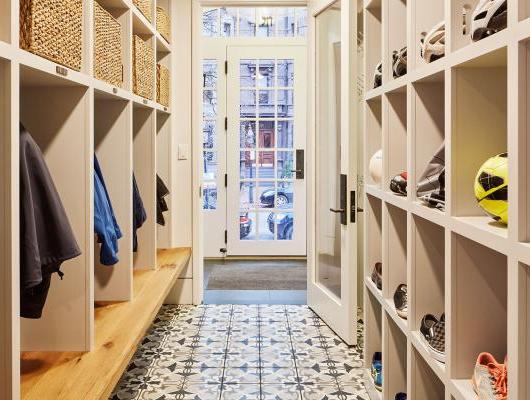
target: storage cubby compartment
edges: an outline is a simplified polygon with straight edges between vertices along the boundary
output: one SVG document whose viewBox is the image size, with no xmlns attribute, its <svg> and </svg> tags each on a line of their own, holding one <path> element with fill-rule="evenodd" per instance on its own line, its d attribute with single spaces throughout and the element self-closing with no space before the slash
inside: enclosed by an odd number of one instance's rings
<svg viewBox="0 0 530 400">
<path fill-rule="evenodd" d="M 450 337 L 450 344 L 448 348 L 451 365 L 450 371 L 453 382 L 461 393 L 472 393 L 471 378 L 478 355 L 483 352 L 491 353 L 502 364 L 507 353 L 507 257 L 489 248 L 456 234 L 452 234 L 451 292 L 450 329 L 447 333 Z"/>
<path fill-rule="evenodd" d="M 383 341 L 383 400 L 394 400 L 397 393 L 407 393 L 407 338 L 402 330 L 398 327 L 394 321 L 386 312 L 384 316 Z"/>
<path fill-rule="evenodd" d="M 384 231 L 383 235 L 383 248 L 385 253 L 383 255 L 383 293 L 388 302 L 393 306 L 393 295 L 400 284 L 407 284 L 407 212 L 397 207 L 387 203 L 384 207 L 383 218 L 387 220 L 383 222 Z"/>
<path fill-rule="evenodd" d="M 155 98 L 156 101 L 163 106 L 165 111 L 168 111 L 171 104 L 171 53 L 164 47 L 162 47 L 157 44 L 156 60 L 157 66 L 156 89 L 157 96 Z M 162 90 L 162 98 L 159 98 L 159 91 Z M 161 71 L 158 71 L 158 64 L 161 68 Z M 169 81 L 166 79 L 169 73 Z M 167 97 L 167 102 L 163 99 Z M 166 73 L 166 76 L 163 74 Z M 168 104 L 161 104 L 166 103 Z"/>
<path fill-rule="evenodd" d="M 374 155 L 380 150 L 382 150 L 382 101 L 380 96 L 376 98 L 366 102 L 366 118 L 365 122 L 366 140 L 365 144 L 366 154 L 365 160 L 366 164 L 366 176 L 365 181 L 367 185 L 374 185 L 381 188 L 382 180 L 382 175 L 383 171 L 382 164 L 373 171 L 370 170 L 370 163 Z M 373 179 L 375 178 L 380 180 L 378 181 Z"/>
<path fill-rule="evenodd" d="M 517 89 L 518 96 L 519 118 L 516 141 L 518 156 L 516 168 L 518 169 L 517 180 L 512 179 L 513 184 L 517 185 L 518 199 L 519 203 L 517 219 L 517 232 L 518 240 L 526 243 L 530 243 L 530 183 L 530 163 L 528 163 L 528 158 L 530 154 L 530 80 L 527 79 L 530 74 L 530 41 L 527 40 L 519 43 L 519 71 L 518 75 L 520 84 Z M 530 13 L 530 0 L 528 2 Z"/>
<path fill-rule="evenodd" d="M 413 294 L 410 299 L 411 327 L 413 331 L 419 331 L 422 318 L 427 314 L 431 314 L 439 318 L 445 311 L 445 234 L 444 228 L 418 216 L 413 216 L 412 251 L 411 257 L 412 271 L 410 292 Z"/>
<path fill-rule="evenodd" d="M 156 138 L 157 156 L 157 174 L 168 189 L 170 186 L 171 178 L 170 161 L 173 156 L 171 136 L 171 122 L 170 115 L 163 112 L 157 111 L 157 134 Z M 169 210 L 162 213 L 164 220 L 164 225 L 157 224 L 157 230 L 158 248 L 167 248 L 171 247 L 171 230 L 172 210 L 169 206 L 172 194 L 171 193 L 164 197 L 164 199 L 168 205 Z"/>
<path fill-rule="evenodd" d="M 0 41 L 11 43 L 11 24 L 13 8 L 12 5 L 13 4 L 11 0 L 0 0 L 0 8 L 2 11 L 0 14 Z"/>
<path fill-rule="evenodd" d="M 114 265 L 103 265 L 100 261 L 101 244 L 96 242 L 94 246 L 94 260 L 95 264 L 94 279 L 94 297 L 96 301 L 129 301 L 132 297 L 132 269 L 133 263 L 132 240 L 132 187 L 131 183 L 132 165 L 132 106 L 130 102 L 123 100 L 110 99 L 106 96 L 99 95 L 96 91 L 94 109 L 94 150 L 100 166 L 105 184 L 118 225 L 123 236 L 118 241 L 118 250 L 117 257 L 119 261 Z"/>
<path fill-rule="evenodd" d="M 451 3 L 452 21 L 453 27 L 451 31 L 451 42 L 452 50 L 454 51 L 464 47 L 472 43 L 478 43 L 472 41 L 471 32 L 471 28 L 473 13 L 480 1 L 481 0 L 452 0 Z M 507 0 L 508 8 L 514 3 Z M 489 38 L 484 38 L 481 40 L 485 40 Z M 495 37 L 494 33 L 491 37 Z M 465 30 L 464 27 L 464 20 L 465 22 Z M 459 29 L 461 25 L 462 29 Z"/>
<path fill-rule="evenodd" d="M 364 321 L 365 325 L 364 334 L 364 366 L 366 370 L 366 375 L 367 387 L 370 391 L 375 392 L 375 387 L 371 375 L 372 361 L 374 353 L 378 352 L 382 352 L 382 306 L 374 295 L 368 291 L 364 291 Z"/>
<path fill-rule="evenodd" d="M 121 27 L 121 57 L 123 65 L 123 82 L 122 87 L 127 90 L 131 90 L 131 76 L 132 72 L 131 67 L 132 62 L 131 41 L 130 28 L 132 15 L 126 2 L 119 0 L 95 0 L 104 10 L 111 14 L 112 17 L 120 23 Z"/>
<path fill-rule="evenodd" d="M 441 25 L 439 24 L 445 22 L 445 1 L 435 0 L 414 0 L 411 6 L 413 7 L 412 14 L 413 12 L 412 38 L 411 49 L 409 49 L 407 60 L 411 68 L 420 68 L 428 63 L 422 56 L 421 52 L 422 44 L 422 40 L 426 34 L 427 34 Z M 439 56 L 431 58 L 431 62 L 434 62 Z"/>
<path fill-rule="evenodd" d="M 386 40 L 386 45 L 383 46 L 384 52 L 385 65 L 383 65 L 383 82 L 388 82 L 393 79 L 394 79 L 392 63 L 394 51 L 398 52 L 403 48 L 407 46 L 407 0 L 385 0 L 385 4 L 387 8 L 384 12 L 383 21 L 386 31 L 385 30 L 384 40 Z"/>
<path fill-rule="evenodd" d="M 42 318 L 34 320 L 21 319 L 21 347 L 23 351 L 88 351 L 92 344 L 92 305 L 93 247 L 92 198 L 91 194 L 92 180 L 91 122 L 87 117 L 91 109 L 89 88 L 75 85 L 59 77 L 21 66 L 20 71 L 20 121 L 31 135 L 40 148 L 67 215 L 71 227 L 82 254 L 61 264 L 64 275 L 62 281 L 57 274 L 53 274 L 51 285 L 43 313 Z"/>
<path fill-rule="evenodd" d="M 444 71 L 428 78 L 418 81 L 413 84 L 412 96 L 413 128 L 413 145 L 414 151 L 412 172 L 408 176 L 411 188 L 414 188 L 412 197 L 418 200 L 418 183 L 422 182 L 422 191 L 419 195 L 425 195 L 425 177 L 422 181 L 422 177 L 426 169 L 439 151 L 445 140 L 445 86 Z M 421 204 L 428 205 L 434 208 L 438 204 L 439 209 L 446 209 L 439 203 L 435 203 L 433 200 L 428 203 L 421 200 Z M 443 186 L 445 186 L 445 178 L 443 178 Z M 445 157 L 445 150 L 441 155 Z"/>
<path fill-rule="evenodd" d="M 383 134 L 384 138 L 383 149 L 384 156 L 383 161 L 383 175 L 382 188 L 387 191 L 390 191 L 390 181 L 397 175 L 407 171 L 407 99 L 406 88 L 403 87 L 398 90 L 385 95 L 386 107 L 383 107 Z"/>
<path fill-rule="evenodd" d="M 519 8 L 518 18 L 521 21 L 530 17 L 530 1 L 528 0 L 519 0 L 518 4 Z"/>
<path fill-rule="evenodd" d="M 365 85 L 367 92 L 375 87 L 375 83 L 374 78 L 377 66 L 382 62 L 382 13 L 381 0 L 370 1 L 364 13 L 365 61 L 365 74 L 366 80 Z"/>
<path fill-rule="evenodd" d="M 368 194 L 365 202 L 366 222 L 365 228 L 366 236 L 366 251 L 365 276 L 375 288 L 376 286 L 372 283 L 371 276 L 376 264 L 382 262 L 382 200 Z"/>
<path fill-rule="evenodd" d="M 157 241 L 156 214 L 156 161 L 155 157 L 156 151 L 156 118 L 155 111 L 150 108 L 135 105 L 133 109 L 133 168 L 138 188 L 145 210 L 147 218 L 143 224 L 137 231 L 137 239 L 138 243 L 137 250 L 134 255 L 134 268 L 148 269 L 152 269 L 156 267 L 156 245 Z"/>
<path fill-rule="evenodd" d="M 452 180 L 450 191 L 451 197 L 452 215 L 458 217 L 460 221 L 488 230 L 502 236 L 507 236 L 506 225 L 497 222 L 485 213 L 477 203 L 474 191 L 475 180 L 480 167 L 491 157 L 507 152 L 507 84 L 506 47 L 473 60 L 453 69 L 452 73 L 453 85 L 452 136 L 451 163 L 450 167 Z"/>
<path fill-rule="evenodd" d="M 411 393 L 408 394 L 411 399 L 418 399 L 441 400 L 445 400 L 445 388 L 443 383 L 437 376 L 431 368 L 414 347 L 411 352 Z"/>
</svg>

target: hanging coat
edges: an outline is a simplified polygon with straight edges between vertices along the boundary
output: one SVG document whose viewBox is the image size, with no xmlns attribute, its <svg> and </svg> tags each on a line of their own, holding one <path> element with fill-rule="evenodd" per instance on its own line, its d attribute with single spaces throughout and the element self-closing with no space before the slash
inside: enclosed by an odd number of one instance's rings
<svg viewBox="0 0 530 400">
<path fill-rule="evenodd" d="M 164 226 L 165 222 L 163 212 L 169 211 L 165 197 L 170 194 L 168 189 L 161 178 L 157 174 L 157 224 Z"/>
<path fill-rule="evenodd" d="M 134 174 L 133 175 L 133 236 L 133 251 L 136 252 L 138 248 L 137 231 L 143 224 L 146 221 L 147 217 L 136 181 Z"/>
<path fill-rule="evenodd" d="M 52 273 L 56 272 L 62 277 L 60 266 L 65 261 L 79 256 L 81 252 L 74 235 L 64 208 L 40 149 L 26 129 L 20 124 L 20 241 L 20 275 L 21 297 L 20 312 L 21 316 L 27 318 L 40 318 L 44 307 L 50 286 Z"/>
<path fill-rule="evenodd" d="M 112 206 L 97 157 L 94 154 L 94 230 L 101 245 L 100 258 L 101 264 L 109 266 L 115 265 L 119 260 L 117 255 L 118 251 L 118 239 L 122 238 L 122 233 L 119 227 L 114 214 Z"/>
</svg>

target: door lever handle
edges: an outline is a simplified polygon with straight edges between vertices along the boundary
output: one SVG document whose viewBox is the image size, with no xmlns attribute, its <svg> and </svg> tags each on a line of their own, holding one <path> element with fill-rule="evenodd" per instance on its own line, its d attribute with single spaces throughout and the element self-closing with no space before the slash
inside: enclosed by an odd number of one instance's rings
<svg viewBox="0 0 530 400">
<path fill-rule="evenodd" d="M 291 173 L 300 173 L 304 171 L 301 169 L 294 169 L 296 170 L 291 170 Z"/>
<path fill-rule="evenodd" d="M 340 208 L 341 209 L 330 208 L 330 211 L 334 213 L 344 213 L 345 211 L 344 209 Z"/>
</svg>

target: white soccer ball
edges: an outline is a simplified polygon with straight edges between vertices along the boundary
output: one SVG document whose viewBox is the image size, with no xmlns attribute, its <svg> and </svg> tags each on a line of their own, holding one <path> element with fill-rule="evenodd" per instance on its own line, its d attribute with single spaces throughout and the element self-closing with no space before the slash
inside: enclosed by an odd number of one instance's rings
<svg viewBox="0 0 530 400">
<path fill-rule="evenodd" d="M 369 167 L 369 172 L 372 179 L 375 184 L 380 184 L 382 180 L 383 161 L 383 157 L 382 148 L 374 154 L 370 160 Z"/>
</svg>

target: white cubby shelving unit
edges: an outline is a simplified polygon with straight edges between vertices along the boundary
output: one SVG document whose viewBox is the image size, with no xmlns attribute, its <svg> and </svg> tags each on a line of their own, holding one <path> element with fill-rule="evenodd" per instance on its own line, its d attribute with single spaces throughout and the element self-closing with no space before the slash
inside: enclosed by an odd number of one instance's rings
<svg viewBox="0 0 530 400">
<path fill-rule="evenodd" d="M 132 93 L 132 34 L 140 35 L 155 51 L 154 63 L 160 63 L 173 72 L 176 58 L 172 52 L 172 45 L 157 32 L 154 14 L 156 5 L 163 6 L 172 17 L 172 32 L 175 39 L 177 3 L 167 0 L 154 0 L 152 24 L 147 20 L 130 0 L 90 0 L 83 2 L 83 59 L 81 71 L 59 69 L 57 64 L 19 48 L 19 0 L 0 0 L 0 190 L 0 254 L 2 266 L 0 275 L 0 399 L 25 399 L 25 374 L 32 376 L 34 367 L 41 368 L 47 363 L 36 356 L 59 352 L 86 352 L 92 350 L 99 333 L 97 329 L 95 302 L 132 301 L 136 271 L 156 268 L 157 248 L 174 247 L 174 213 L 165 212 L 166 226 L 156 226 L 156 178 L 157 172 L 171 190 L 175 177 L 173 132 L 177 127 L 171 108 L 157 103 L 154 89 L 152 99 L 145 99 Z M 42 150 L 83 254 L 63 264 L 64 281 L 54 277 L 43 317 L 37 320 L 23 320 L 19 316 L 19 121 L 24 124 Z M 118 88 L 93 77 L 93 12 L 96 1 L 122 24 L 123 86 Z M 123 234 L 119 242 L 119 263 L 113 267 L 99 265 L 99 247 L 93 231 L 93 154 L 98 157 L 116 216 Z M 138 232 L 138 252 L 133 254 L 132 237 L 132 175 L 134 171 L 148 217 Z M 171 85 L 171 99 L 175 98 L 175 85 Z M 32 365 L 23 365 L 26 358 L 31 359 Z M 171 75 L 173 84 L 178 79 Z"/>
<path fill-rule="evenodd" d="M 470 39 L 470 17 L 479 0 L 364 0 L 365 74 L 364 114 L 365 190 L 365 320 L 366 328 L 365 365 L 368 377 L 373 352 L 383 351 L 383 391 L 370 393 L 373 398 L 393 400 L 397 391 L 406 391 L 409 399 L 471 400 L 476 398 L 470 383 L 474 365 L 479 352 L 491 352 L 501 363 L 507 355 L 509 400 L 530 399 L 529 331 L 530 323 L 530 192 L 528 159 L 530 155 L 529 127 L 530 103 L 530 0 L 508 0 L 508 28 L 475 43 Z M 489 157 L 509 151 L 509 226 L 496 223 L 478 207 L 473 191 L 473 184 L 478 168 Z M 445 143 L 446 175 L 446 210 L 440 211 L 426 206 L 418 200 L 414 189 L 427 163 L 441 143 Z M 422 317 L 428 313 L 438 316 L 446 312 L 446 364 L 434 360 L 421 340 L 419 330 Z M 420 56 L 420 35 L 444 19 L 446 26 L 446 53 L 444 57 L 428 64 Z M 400 282 L 408 285 L 408 320 L 400 319 L 394 310 L 393 293 Z M 392 77 L 392 52 L 407 44 L 408 68 L 406 76 Z M 376 184 L 369 175 L 368 164 L 372 154 L 381 147 L 383 151 L 383 176 L 381 184 Z M 408 196 L 397 196 L 389 190 L 390 179 L 402 171 L 408 171 Z M 369 277 L 377 261 L 383 263 L 383 288 L 379 292 Z M 383 85 L 374 89 L 374 67 L 383 60 Z M 468 9 L 465 31 L 463 9 Z"/>
</svg>

